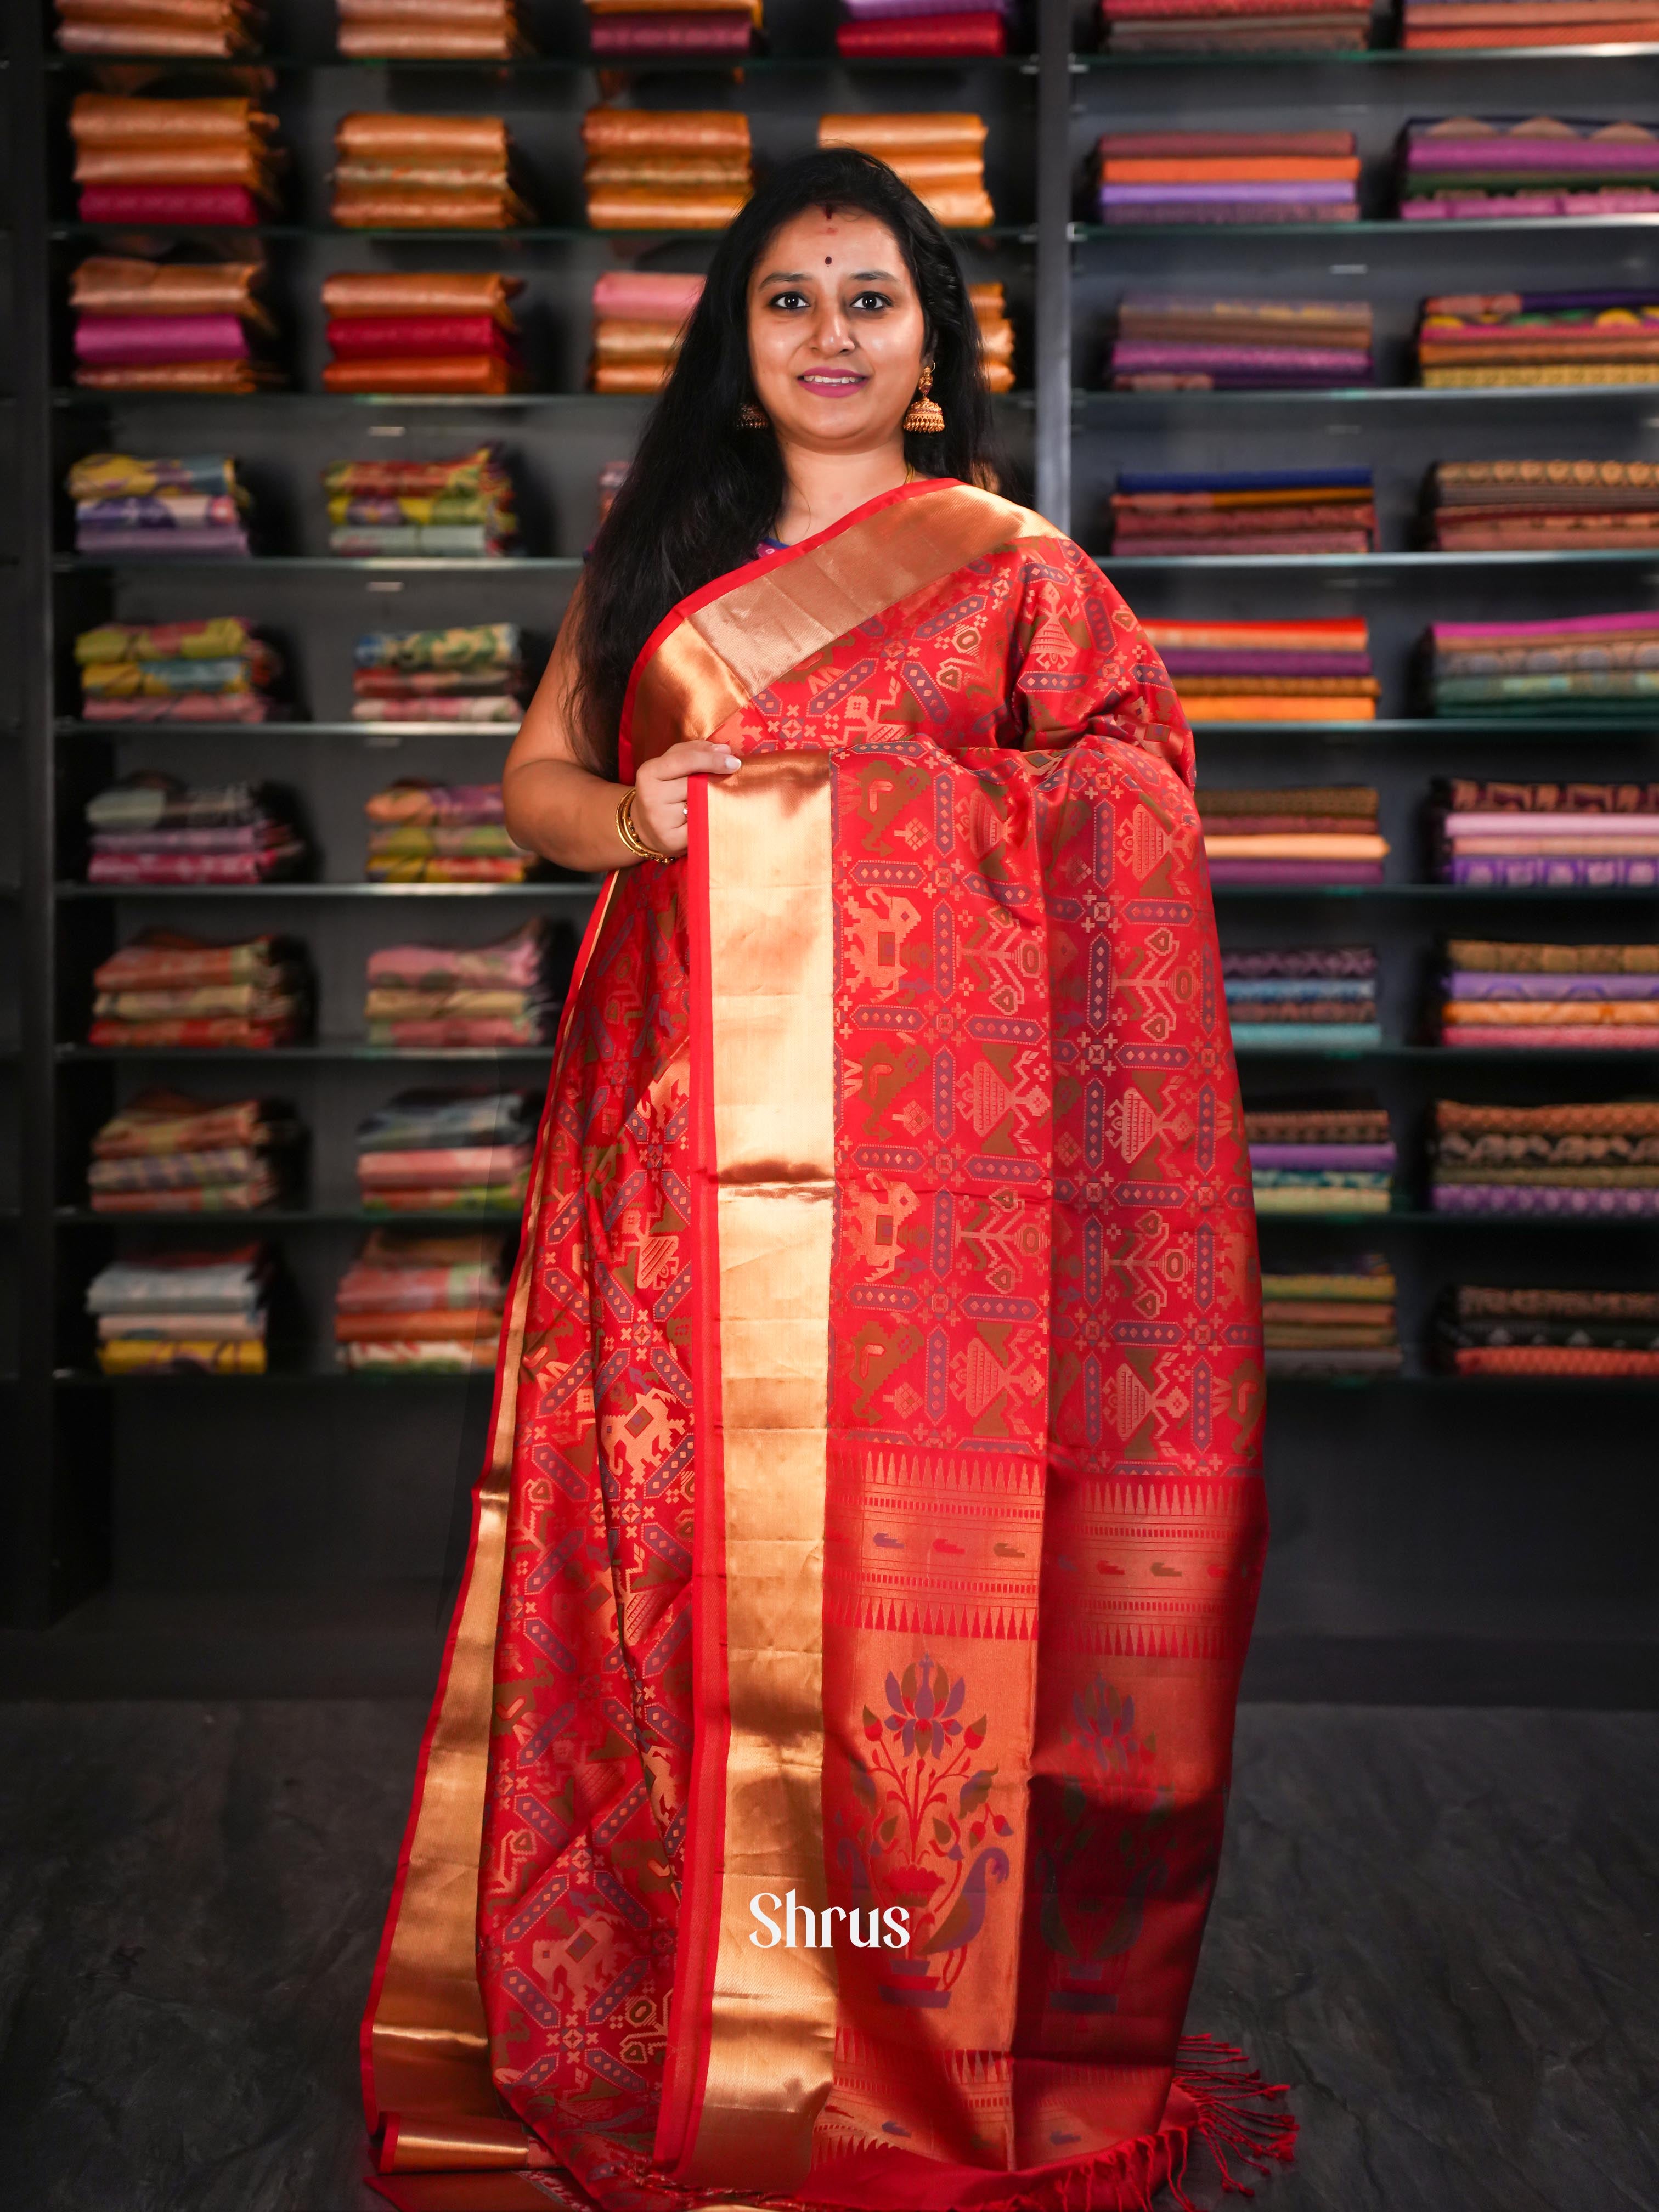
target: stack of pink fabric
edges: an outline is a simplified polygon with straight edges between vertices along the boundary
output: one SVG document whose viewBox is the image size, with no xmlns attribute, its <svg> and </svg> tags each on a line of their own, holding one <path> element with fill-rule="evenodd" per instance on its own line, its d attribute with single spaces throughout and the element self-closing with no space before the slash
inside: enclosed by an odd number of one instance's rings
<svg viewBox="0 0 1659 2212">
<path fill-rule="evenodd" d="M 591 50 L 595 57 L 611 60 L 678 57 L 740 57 L 749 52 L 762 26 L 762 0 L 585 0 L 590 27 Z"/>
<path fill-rule="evenodd" d="M 479 947 L 414 945 L 381 948 L 368 957 L 366 1006 L 368 1042 L 377 1046 L 434 1048 L 489 1048 L 543 1043 L 550 1036 L 556 1008 L 550 969 L 556 939 L 548 924 L 538 916 L 507 938 Z"/>
<path fill-rule="evenodd" d="M 598 392 L 650 393 L 659 389 L 671 369 L 684 325 L 700 298 L 704 279 L 697 275 L 621 270 L 604 272 L 592 289 L 593 346 L 589 384 Z"/>
</svg>

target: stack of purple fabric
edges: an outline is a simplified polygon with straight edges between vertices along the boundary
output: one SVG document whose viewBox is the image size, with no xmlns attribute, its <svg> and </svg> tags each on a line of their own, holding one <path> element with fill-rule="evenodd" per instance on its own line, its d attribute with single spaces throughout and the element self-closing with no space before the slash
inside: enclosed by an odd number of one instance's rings
<svg viewBox="0 0 1659 2212">
<path fill-rule="evenodd" d="M 1131 293 L 1119 303 L 1116 335 L 1107 368 L 1109 382 L 1117 390 L 1303 389 L 1369 385 L 1374 375 L 1372 312 L 1369 303 L 1280 299 L 1244 299 Z"/>
</svg>

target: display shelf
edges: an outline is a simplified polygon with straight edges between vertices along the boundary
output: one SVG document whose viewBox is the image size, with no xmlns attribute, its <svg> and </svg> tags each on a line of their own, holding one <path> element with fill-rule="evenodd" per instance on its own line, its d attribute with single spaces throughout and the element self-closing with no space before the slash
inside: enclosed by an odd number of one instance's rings
<svg viewBox="0 0 1659 2212">
<path fill-rule="evenodd" d="M 1243 1065 L 1287 1060 L 1368 1060 L 1444 1068 L 1447 1073 L 1471 1063 L 1485 1066 L 1608 1066 L 1613 1069 L 1653 1058 L 1659 1046 L 1625 1047 L 1602 1049 L 1445 1046 L 1384 1042 L 1379 1045 L 1366 1047 L 1328 1046 L 1316 1043 L 1267 1046 L 1235 1045 L 1236 1058 Z"/>
<path fill-rule="evenodd" d="M 528 414 L 546 410 L 596 408 L 622 416 L 646 412 L 654 395 L 647 393 L 599 392 L 588 390 L 521 392 L 504 394 L 329 392 L 317 388 L 204 394 L 177 391 L 114 391 L 55 387 L 51 404 L 64 411 L 108 413 L 112 409 L 218 408 L 299 411 L 402 409 Z M 993 406 L 1030 410 L 1035 397 L 1028 388 L 992 394 Z"/>
<path fill-rule="evenodd" d="M 48 234 L 53 243 L 93 242 L 115 235 L 149 237 L 177 240 L 206 236 L 225 244 L 256 240 L 269 243 L 311 241 L 398 243 L 428 246 L 486 247 L 497 256 L 507 247 L 574 244 L 592 240 L 644 248 L 653 243 L 704 243 L 712 247 L 720 234 L 707 228 L 599 228 L 587 224 L 529 224 L 502 229 L 468 228 L 344 227 L 331 224 L 271 223 L 249 226 L 112 221 L 100 222 L 70 221 L 52 223 Z M 1029 222 L 953 229 L 949 234 L 960 242 L 1035 243 L 1036 234 Z"/>
<path fill-rule="evenodd" d="M 55 1217 L 61 1228 L 146 1232 L 153 1227 L 181 1228 L 199 1231 L 211 1227 L 252 1230 L 350 1226 L 359 1228 L 417 1229 L 461 1233 L 474 1228 L 518 1228 L 524 1208 L 461 1211 L 388 1212 L 348 1206 L 317 1206 L 307 1207 L 267 1207 L 233 1213 L 185 1210 L 113 1215 L 83 1207 L 58 1207 Z"/>
<path fill-rule="evenodd" d="M 1084 386 L 1073 387 L 1073 407 L 1085 415 L 1170 413 L 1201 416 L 1241 407 L 1288 407 L 1304 413 L 1328 413 L 1332 408 L 1447 405 L 1474 415 L 1495 404 L 1502 410 L 1545 403 L 1573 408 L 1592 404 L 1601 412 L 1613 413 L 1613 404 L 1652 407 L 1659 404 L 1659 378 L 1652 383 L 1466 388 L 1392 384 L 1292 389 L 1134 392 Z"/>
<path fill-rule="evenodd" d="M 233 557 L 204 556 L 150 556 L 131 559 L 65 555 L 54 558 L 53 571 L 62 574 L 111 573 L 179 575 L 190 574 L 279 575 L 384 574 L 494 578 L 514 574 L 579 575 L 583 563 L 579 556 L 515 556 L 479 557 L 383 556 L 355 559 L 332 556 L 273 555 Z"/>
<path fill-rule="evenodd" d="M 726 78 L 839 70 L 853 75 L 955 75 L 979 70 L 1031 75 L 1036 66 L 1034 54 L 916 57 L 845 57 L 830 46 L 797 50 L 729 55 L 656 57 L 532 54 L 508 58 L 357 57 L 274 53 L 235 59 L 219 57 L 134 57 L 51 54 L 44 65 L 52 74 L 89 74 L 112 67 L 165 68 L 167 75 L 224 76 L 227 72 L 265 70 L 284 76 L 310 76 L 342 71 L 428 77 L 484 76 L 493 82 L 535 83 L 570 76 L 696 75 Z"/>
<path fill-rule="evenodd" d="M 1659 712 L 1644 707 L 1623 714 L 1592 716 L 1570 715 L 1558 707 L 1509 717 L 1380 717 L 1371 721 L 1313 720 L 1290 722 L 1195 722 L 1193 726 L 1195 737 L 1206 745 L 1231 739 L 1245 742 L 1292 739 L 1392 744 L 1460 744 L 1470 740 L 1574 744 L 1581 741 L 1650 743 L 1659 739 Z"/>
<path fill-rule="evenodd" d="M 454 1065 L 468 1067 L 501 1066 L 545 1067 L 554 1053 L 552 1042 L 538 1045 L 476 1047 L 381 1047 L 351 1039 L 325 1039 L 319 1042 L 258 1048 L 167 1046 L 108 1048 L 75 1042 L 58 1043 L 52 1057 L 61 1065 L 117 1068 L 125 1065 L 161 1060 L 181 1065 L 235 1066 L 251 1070 L 270 1065 L 325 1067 L 336 1065 Z"/>
<path fill-rule="evenodd" d="M 1425 579 L 1437 574 L 1480 576 L 1487 572 L 1644 568 L 1659 571 L 1659 546 L 1645 549 L 1587 550 L 1564 553 L 1528 550 L 1484 552 L 1399 550 L 1360 554 L 1135 556 L 1097 552 L 1091 556 L 1110 575 L 1139 576 L 1263 573 L 1371 575 L 1419 574 Z"/>
<path fill-rule="evenodd" d="M 0 1684 L 264 1695 L 428 1688 L 436 1665 L 451 1503 L 477 1465 L 490 1376 L 351 1376 L 324 1343 L 283 1345 L 270 1377 L 106 1377 L 90 1370 L 76 1310 L 94 1266 L 143 1236 L 278 1238 L 304 1333 L 326 1336 L 337 1265 L 374 1226 L 514 1232 L 518 1214 L 386 1216 L 354 1205 L 349 1133 L 392 1091 L 412 1084 L 539 1085 L 554 1048 L 379 1048 L 361 1038 L 362 958 L 399 936 L 486 936 L 538 910 L 577 921 L 598 886 L 313 883 L 221 887 L 53 884 L 80 849 L 81 808 L 110 773 L 158 760 L 198 781 L 277 772 L 301 788 L 325 866 L 361 866 L 361 804 L 379 768 L 493 776 L 506 726 L 319 720 L 240 725 L 87 722 L 74 711 L 68 640 L 87 621 L 235 606 L 298 647 L 295 692 L 338 715 L 355 623 L 447 624 L 484 611 L 479 579 L 544 631 L 580 566 L 569 557 L 356 561 L 301 550 L 240 561 L 76 558 L 62 540 L 64 469 L 94 443 L 149 453 L 235 452 L 290 519 L 273 546 L 309 547 L 318 470 L 394 427 L 416 440 L 507 438 L 560 534 L 528 515 L 531 547 L 584 544 L 599 467 L 626 453 L 650 398 L 563 389 L 501 395 L 105 392 L 63 385 L 64 279 L 88 240 L 269 246 L 280 318 L 312 343 L 321 275 L 339 265 L 516 267 L 532 278 L 548 381 L 577 380 L 590 278 L 599 266 L 702 267 L 717 233 L 591 229 L 565 142 L 514 125 L 545 180 L 536 222 L 515 231 L 343 229 L 322 219 L 332 118 L 342 107 L 504 105 L 573 131 L 604 68 L 657 101 L 747 106 L 763 160 L 809 139 L 823 106 L 979 107 L 993 126 L 999 210 L 1032 209 L 1032 220 L 956 234 L 970 273 L 1007 274 L 1024 387 L 998 400 L 1008 447 L 1036 459 L 1034 504 L 1068 529 L 1113 454 L 1139 469 L 1295 465 L 1335 430 L 1376 466 L 1402 550 L 1366 557 L 1133 554 L 1103 563 L 1130 598 L 1191 616 L 1367 614 L 1393 714 L 1369 722 L 1204 723 L 1195 732 L 1206 775 L 1238 781 L 1376 781 L 1403 875 L 1420 862 L 1411 821 L 1433 772 L 1649 775 L 1659 706 L 1439 717 L 1397 711 L 1425 695 L 1406 659 L 1437 608 L 1515 619 L 1655 601 L 1659 550 L 1472 558 L 1407 549 L 1403 489 L 1431 459 L 1547 452 L 1659 458 L 1659 384 L 1446 391 L 1392 383 L 1290 392 L 1122 393 L 1103 390 L 1105 309 L 1126 283 L 1370 298 L 1389 374 L 1412 304 L 1431 292 L 1643 281 L 1659 215 L 1299 225 L 1100 225 L 1078 179 L 1089 137 L 1101 128 L 1199 127 L 1222 110 L 1279 130 L 1325 125 L 1342 97 L 1368 104 L 1367 163 L 1406 112 L 1466 110 L 1481 64 L 1516 63 L 1501 106 L 1541 97 L 1609 114 L 1620 85 L 1647 112 L 1650 46 L 1272 57 L 1076 53 L 1063 0 L 1038 0 L 1036 55 L 846 62 L 828 51 L 823 10 L 773 0 L 768 54 L 665 62 L 560 52 L 511 62 L 364 62 L 329 54 L 323 4 L 273 11 L 281 53 L 248 64 L 145 58 L 143 82 L 272 82 L 306 189 L 261 229 L 81 224 L 64 183 L 63 108 L 111 59 L 46 53 L 47 0 L 27 9 L 0 96 L 12 100 L 15 266 L 27 324 L 18 388 L 16 713 L 21 899 L 0 913 L 23 985 L 22 1051 L 3 1073 L 26 1136 L 15 1236 L 1 1207 L 0 1267 L 26 1283 L 16 1371 L 22 1613 L 59 1628 L 0 1640 Z M 1374 1090 L 1412 1162 L 1389 1212 L 1262 1216 L 1262 1250 L 1286 1266 L 1383 1249 L 1396 1269 L 1410 1372 L 1367 1388 L 1363 1422 L 1342 1385 L 1274 1379 L 1267 1449 L 1282 1540 L 1250 1679 L 1276 1695 L 1650 1696 L 1652 1613 L 1608 1603 L 1619 1575 L 1650 1571 L 1622 1495 L 1650 1496 L 1651 1388 L 1439 1377 L 1418 1370 L 1425 1316 L 1451 1281 L 1650 1282 L 1659 1220 L 1446 1215 L 1430 1209 L 1416 1133 L 1434 1096 L 1547 1099 L 1659 1093 L 1651 1051 L 1520 1052 L 1411 1042 L 1430 945 L 1455 921 L 1474 935 L 1651 936 L 1655 895 L 1388 884 L 1222 886 L 1223 944 L 1374 941 L 1396 1042 L 1243 1051 L 1246 1096 Z M 268 1049 L 100 1048 L 77 1042 L 93 964 L 141 926 L 164 920 L 219 934 L 281 925 L 307 937 L 323 988 L 318 1040 Z M 81 1202 L 89 1138 L 117 1102 L 157 1081 L 216 1095 L 292 1094 L 314 1139 L 307 1194 L 251 1215 L 102 1216 Z M 1579 1466 L 1589 1388 L 1596 1389 L 1597 1484 L 1577 1484 L 1566 1529 L 1551 1507 Z M 372 1571 L 342 1553 L 341 1524 L 379 1529 Z M 1375 1514 L 1406 1483 L 1412 1516 Z M 261 1471 L 226 1492 L 223 1466 Z"/>
<path fill-rule="evenodd" d="M 1368 242 L 1408 238 L 1420 247 L 1428 237 L 1546 237 L 1559 234 L 1639 232 L 1659 228 L 1659 210 L 1650 212 L 1575 216 L 1459 218 L 1408 221 L 1399 216 L 1364 217 L 1348 222 L 1128 223 L 1107 225 L 1079 220 L 1070 227 L 1074 242 L 1092 246 L 1121 240 L 1188 240 L 1202 237 L 1222 247 L 1233 240 L 1317 239 L 1335 247 L 1346 240 L 1363 239 Z"/>
<path fill-rule="evenodd" d="M 1385 883 L 1380 885 L 1330 885 L 1244 884 L 1223 883 L 1212 885 L 1217 905 L 1284 901 L 1332 901 L 1343 902 L 1401 903 L 1423 902 L 1477 907 L 1497 904 L 1597 905 L 1609 902 L 1655 907 L 1656 895 L 1653 888 L 1605 887 L 1549 888 L 1492 887 L 1421 883 Z"/>
<path fill-rule="evenodd" d="M 395 899 L 531 902 L 558 907 L 590 907 L 603 886 L 599 882 L 504 884 L 323 881 L 273 883 L 254 885 L 108 885 L 63 881 L 55 887 L 55 897 L 64 902 L 306 902 L 345 899 Z"/>
<path fill-rule="evenodd" d="M 1659 58 L 1659 44 L 1646 42 L 1604 42 L 1564 46 L 1485 47 L 1480 49 L 1434 51 L 1393 46 L 1373 46 L 1347 52 L 1317 52 L 1176 54 L 1169 53 L 1125 54 L 1105 49 L 1079 52 L 1073 57 L 1073 69 L 1079 75 L 1100 71 L 1227 68 L 1234 71 L 1396 65 L 1430 70 L 1441 67 L 1516 61 L 1594 62 Z"/>
</svg>

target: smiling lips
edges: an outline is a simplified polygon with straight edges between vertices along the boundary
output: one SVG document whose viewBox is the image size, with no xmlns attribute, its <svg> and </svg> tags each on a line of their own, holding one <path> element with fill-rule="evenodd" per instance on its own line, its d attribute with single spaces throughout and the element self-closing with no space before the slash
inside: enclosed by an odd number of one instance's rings
<svg viewBox="0 0 1659 2212">
<path fill-rule="evenodd" d="M 806 389 L 818 395 L 835 398 L 852 395 L 860 390 L 869 380 L 865 374 L 849 371 L 826 370 L 804 372 L 797 380 Z"/>
</svg>

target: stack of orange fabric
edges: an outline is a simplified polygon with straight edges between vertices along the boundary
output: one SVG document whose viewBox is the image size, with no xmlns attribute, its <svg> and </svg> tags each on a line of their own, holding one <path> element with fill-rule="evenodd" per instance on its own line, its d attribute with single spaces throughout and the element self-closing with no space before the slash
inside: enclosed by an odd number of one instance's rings
<svg viewBox="0 0 1659 2212">
<path fill-rule="evenodd" d="M 935 112 L 826 114 L 820 118 L 817 137 L 819 148 L 847 147 L 859 149 L 888 164 L 947 228 L 976 228 L 992 225 L 996 216 L 984 184 L 983 154 L 988 126 L 975 112 Z"/>
<path fill-rule="evenodd" d="M 1014 331 L 1006 314 L 1003 284 L 998 281 L 969 284 L 969 299 L 978 325 L 986 381 L 994 393 L 1010 391 L 1014 386 Z"/>
<path fill-rule="evenodd" d="M 646 58 L 742 56 L 749 52 L 762 25 L 762 0 L 584 0 L 589 17 L 592 52 L 598 58 L 630 61 Z"/>
<path fill-rule="evenodd" d="M 88 223 L 254 227 L 276 206 L 276 178 L 286 157 L 275 141 L 277 120 L 247 98 L 169 100 L 85 92 L 76 96 L 70 112 L 80 220 Z"/>
<path fill-rule="evenodd" d="M 338 0 L 338 51 L 351 58 L 422 59 L 509 59 L 531 51 L 517 18 L 514 0 Z"/>
<path fill-rule="evenodd" d="M 489 116 L 424 116 L 359 112 L 343 118 L 337 129 L 332 216 L 342 228 L 504 229 L 532 221 L 532 211 L 512 182 L 513 153 L 505 119 Z"/>
<path fill-rule="evenodd" d="M 57 45 L 67 54 L 239 58 L 258 54 L 265 26 L 264 12 L 250 0 L 57 0 Z"/>
<path fill-rule="evenodd" d="M 522 288 L 522 279 L 499 273 L 346 271 L 330 276 L 322 289 L 331 360 L 324 369 L 324 386 L 333 392 L 503 393 L 523 387 L 524 375 L 511 300 Z"/>
<path fill-rule="evenodd" d="M 606 271 L 597 279 L 592 289 L 593 349 L 589 379 L 592 390 L 602 392 L 650 393 L 659 389 L 671 369 L 684 325 L 699 300 L 704 279 L 700 276 L 645 271 Z"/>
<path fill-rule="evenodd" d="M 747 116 L 724 111 L 660 111 L 602 106 L 586 112 L 582 132 L 586 157 L 584 176 L 588 221 L 597 229 L 722 229 L 738 215 L 752 191 L 751 145 Z"/>
<path fill-rule="evenodd" d="M 1175 130 L 1105 134 L 1098 142 L 1100 221 L 1109 225 L 1357 222 L 1359 164 L 1354 135 L 1348 131 L 1192 131 Z"/>
<path fill-rule="evenodd" d="M 1289 623 L 1144 621 L 1143 628 L 1163 660 L 1189 720 L 1273 722 L 1375 720 L 1380 686 L 1373 674 L 1364 618 L 1334 618 Z"/>
</svg>

